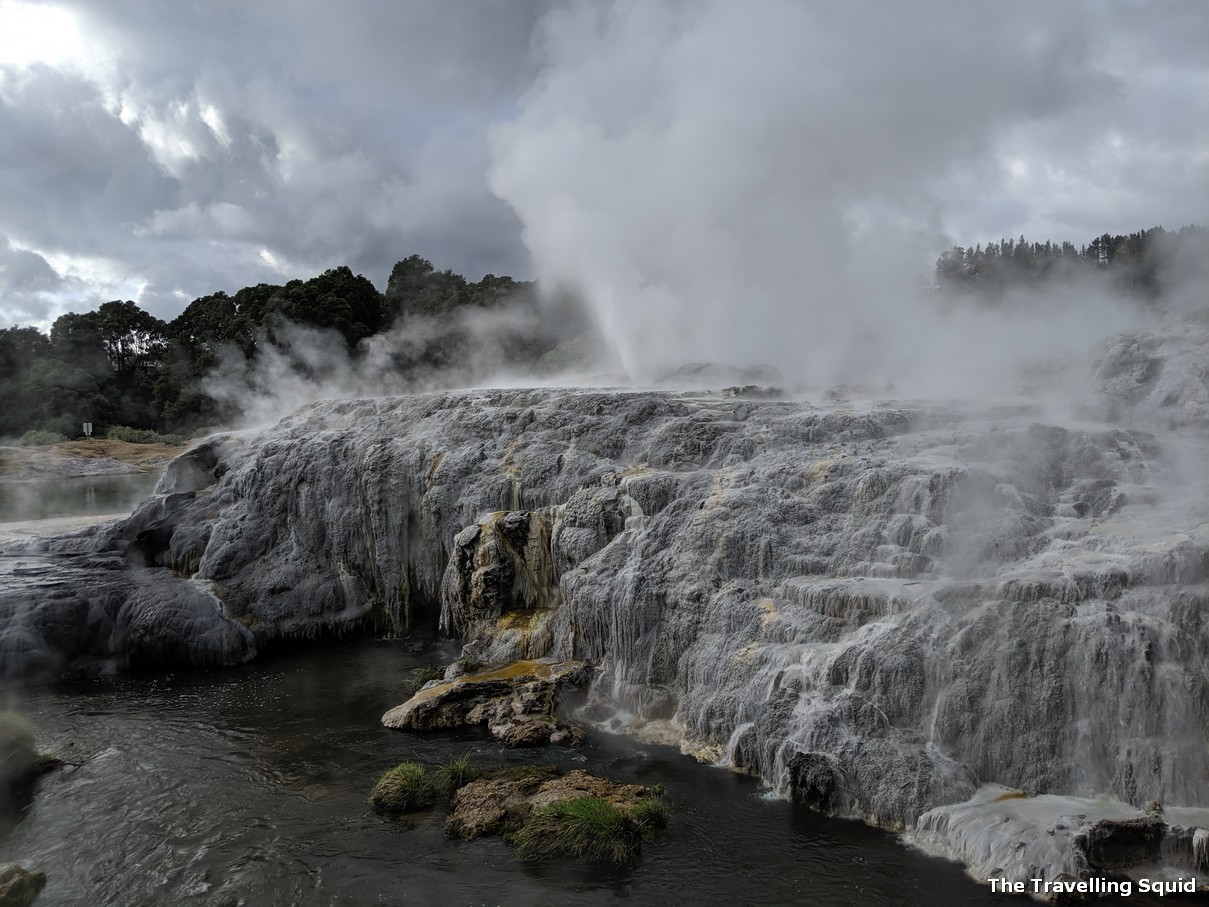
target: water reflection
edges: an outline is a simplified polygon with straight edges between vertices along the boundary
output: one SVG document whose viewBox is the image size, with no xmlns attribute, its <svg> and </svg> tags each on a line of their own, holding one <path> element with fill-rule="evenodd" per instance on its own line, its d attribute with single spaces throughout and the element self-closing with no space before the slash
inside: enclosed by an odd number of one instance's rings
<svg viewBox="0 0 1209 907">
<path fill-rule="evenodd" d="M 5 484 L 0 484 L 0 523 L 56 518 L 60 517 L 126 513 L 152 492 L 159 477 L 157 472 L 73 478 Z"/>
<path fill-rule="evenodd" d="M 455 656 L 453 649 L 425 653 L 403 642 L 363 642 L 297 652 L 223 672 L 134 677 L 33 692 L 17 704 L 39 728 L 43 747 L 77 753 L 84 765 L 43 779 L 32 807 L 0 837 L 0 863 L 16 861 L 48 871 L 50 882 L 39 904 L 99 903 L 298 904 L 612 904 L 621 896 L 643 903 L 740 904 L 1002 904 L 1002 900 L 965 878 L 958 866 L 911 851 L 891 836 L 860 824 L 829 820 L 763 797 L 752 780 L 693 762 L 671 750 L 617 738 L 597 738 L 585 749 L 508 750 L 480 734 L 411 735 L 382 729 L 378 717 L 400 699 L 399 688 L 410 668 Z M 405 758 L 434 762 L 468 751 L 480 762 L 553 761 L 627 781 L 666 784 L 674 809 L 669 828 L 627 872 L 570 865 L 524 866 L 499 839 L 457 843 L 444 836 L 442 809 L 406 822 L 385 822 L 370 812 L 365 799 L 378 773 Z"/>
</svg>

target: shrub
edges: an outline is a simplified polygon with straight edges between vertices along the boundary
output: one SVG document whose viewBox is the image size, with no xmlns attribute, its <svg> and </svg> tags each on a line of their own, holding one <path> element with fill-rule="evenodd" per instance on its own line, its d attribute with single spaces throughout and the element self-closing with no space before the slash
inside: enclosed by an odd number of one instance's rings
<svg viewBox="0 0 1209 907">
<path fill-rule="evenodd" d="M 636 825 L 623 811 L 599 798 L 589 796 L 575 799 L 558 801 L 536 811 L 513 836 L 519 858 L 528 862 L 563 857 L 625 865 L 633 861 L 639 852 L 642 836 Z"/>
<path fill-rule="evenodd" d="M 137 444 L 159 444 L 178 445 L 183 443 L 181 436 L 172 434 L 161 434 L 149 429 L 137 429 L 126 426 L 113 426 L 106 433 L 107 439 Z"/>
<path fill-rule="evenodd" d="M 23 434 L 17 442 L 18 446 L 41 446 L 59 443 L 63 442 L 67 440 L 66 436 L 57 432 L 41 430 L 29 430 Z"/>
<path fill-rule="evenodd" d="M 435 803 L 440 787 L 427 774 L 423 766 L 409 761 L 393 767 L 382 774 L 372 791 L 369 800 L 371 806 L 378 812 L 399 813 L 429 807 Z"/>
</svg>

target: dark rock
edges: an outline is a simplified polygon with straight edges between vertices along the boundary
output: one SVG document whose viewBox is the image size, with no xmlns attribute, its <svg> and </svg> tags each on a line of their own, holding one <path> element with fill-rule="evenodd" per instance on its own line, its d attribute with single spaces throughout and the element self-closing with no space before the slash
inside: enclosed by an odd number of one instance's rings
<svg viewBox="0 0 1209 907">
<path fill-rule="evenodd" d="M 1164 841 L 1169 827 L 1160 815 L 1149 815 L 1140 818 L 1117 820 L 1104 820 L 1096 823 L 1076 840 L 1086 858 L 1088 866 L 1094 870 L 1106 872 L 1118 872 L 1146 865 L 1159 863 Z"/>
<path fill-rule="evenodd" d="M 823 812 L 831 812 L 839 803 L 839 787 L 835 770 L 827 758 L 823 754 L 802 752 L 794 755 L 788 763 L 790 786 L 795 800 Z"/>
</svg>

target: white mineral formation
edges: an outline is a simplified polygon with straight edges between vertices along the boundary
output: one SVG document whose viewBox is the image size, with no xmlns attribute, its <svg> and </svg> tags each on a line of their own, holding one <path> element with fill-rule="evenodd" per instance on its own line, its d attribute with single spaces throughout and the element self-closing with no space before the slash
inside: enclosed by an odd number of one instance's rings
<svg viewBox="0 0 1209 907">
<path fill-rule="evenodd" d="M 156 495 L 125 521 L 26 547 L 26 573 L 0 586 L 0 651 L 7 676 L 51 675 L 96 664 L 232 663 L 254 656 L 257 642 L 365 628 L 402 634 L 421 622 L 467 639 L 467 657 L 489 665 L 524 657 L 587 661 L 597 669 L 588 714 L 729 762 L 819 809 L 917 833 L 919 841 L 959 855 L 980 873 L 1079 872 L 1147 850 L 1109 847 L 1123 833 L 1095 822 L 1143 817 L 1165 859 L 1205 873 L 1205 831 L 1191 819 L 1167 826 L 1144 806 L 1208 807 L 1209 672 L 1209 502 L 1205 479 L 1209 333 L 1189 330 L 1114 338 L 1095 364 L 1100 410 L 1076 417 L 1030 403 L 817 402 L 718 392 L 543 390 L 470 391 L 313 404 L 255 438 L 211 438 L 171 464 Z M 1112 806 L 1083 809 L 1073 797 Z"/>
</svg>

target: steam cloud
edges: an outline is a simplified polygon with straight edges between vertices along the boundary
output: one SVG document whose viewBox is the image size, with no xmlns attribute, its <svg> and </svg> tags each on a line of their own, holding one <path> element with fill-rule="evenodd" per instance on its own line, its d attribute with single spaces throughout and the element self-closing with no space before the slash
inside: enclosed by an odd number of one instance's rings
<svg viewBox="0 0 1209 907">
<path fill-rule="evenodd" d="M 997 314 L 946 315 L 923 285 L 937 252 L 954 243 L 943 227 L 1021 134 L 1112 101 L 1119 86 L 1088 39 L 1090 18 L 1082 4 L 1023 3 L 989 12 L 975 4 L 804 3 L 776 0 L 653 3 L 621 0 L 608 4 L 574 3 L 546 14 L 536 44 L 544 66 L 513 121 L 493 130 L 491 188 L 517 210 L 541 278 L 581 287 L 633 378 L 647 381 L 687 361 L 775 364 L 792 379 L 810 382 L 894 383 L 896 392 L 1007 391 L 1023 363 L 1056 355 L 1077 358 L 1104 334 L 1127 326 L 1132 316 L 1094 289 L 1070 288 L 1063 306 L 1015 317 Z"/>
<path fill-rule="evenodd" d="M 271 342 L 260 342 L 255 356 L 247 358 L 235 347 L 226 348 L 217 367 L 202 380 L 201 389 L 235 416 L 235 426 L 251 428 L 268 426 L 304 405 L 320 400 L 383 396 L 476 386 L 485 382 L 495 387 L 532 385 L 533 379 L 508 363 L 508 339 L 540 332 L 540 311 L 514 303 L 487 310 L 463 310 L 438 317 L 412 317 L 395 323 L 389 330 L 362 341 L 354 356 L 347 351 L 342 338 L 337 332 L 289 323 L 277 329 Z M 449 337 L 451 332 L 459 334 L 458 361 L 452 364 L 417 365 L 430 343 Z"/>
</svg>

